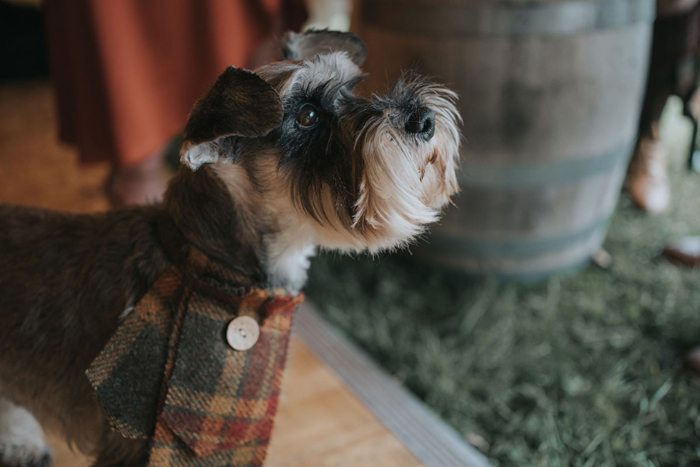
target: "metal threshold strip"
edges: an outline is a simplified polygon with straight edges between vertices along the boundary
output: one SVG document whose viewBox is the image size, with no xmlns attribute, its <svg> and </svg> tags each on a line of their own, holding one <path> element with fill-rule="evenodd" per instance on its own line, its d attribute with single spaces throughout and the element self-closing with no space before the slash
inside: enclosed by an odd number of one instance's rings
<svg viewBox="0 0 700 467">
<path fill-rule="evenodd" d="M 484 456 L 466 442 L 451 428 L 415 397 L 374 364 L 368 356 L 345 338 L 328 323 L 319 316 L 312 304 L 306 303 L 297 311 L 294 324 L 294 332 L 301 337 L 314 354 L 335 371 L 351 390 L 394 435 L 401 440 L 410 451 L 428 467 L 485 467 L 489 465 Z"/>
</svg>

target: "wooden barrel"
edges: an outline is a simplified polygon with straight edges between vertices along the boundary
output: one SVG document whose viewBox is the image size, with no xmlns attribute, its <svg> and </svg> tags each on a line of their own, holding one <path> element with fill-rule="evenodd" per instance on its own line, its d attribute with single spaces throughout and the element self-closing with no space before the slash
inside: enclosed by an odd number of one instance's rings
<svg viewBox="0 0 700 467">
<path fill-rule="evenodd" d="M 416 256 L 462 270 L 532 280 L 583 266 L 600 246 L 617 201 L 635 139 L 647 71 L 655 0 L 363 0 L 355 17 L 355 28 L 367 43 L 369 54 L 365 68 L 370 74 L 368 86 L 374 90 L 385 88 L 403 69 L 417 67 L 421 73 L 437 77 L 459 93 L 465 140 L 460 175 L 461 193 L 440 224 L 433 227 L 428 246 L 415 247 Z"/>
</svg>

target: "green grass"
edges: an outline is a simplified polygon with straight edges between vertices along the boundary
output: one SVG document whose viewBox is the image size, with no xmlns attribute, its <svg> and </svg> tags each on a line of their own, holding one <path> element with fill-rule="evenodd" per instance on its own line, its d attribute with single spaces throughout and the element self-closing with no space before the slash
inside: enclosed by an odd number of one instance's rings
<svg viewBox="0 0 700 467">
<path fill-rule="evenodd" d="M 700 235 L 700 176 L 684 172 L 681 154 L 672 163 L 674 207 L 666 216 L 649 217 L 634 209 L 625 197 L 621 199 L 605 245 L 615 261 L 607 271 L 592 266 L 577 274 L 553 278 L 541 284 L 525 285 L 449 273 L 417 264 L 402 256 L 354 259 L 322 254 L 312 265 L 307 293 L 328 319 L 360 345 L 387 370 L 469 440 L 474 442 L 496 466 L 679 466 L 700 465 L 700 385 L 678 370 L 685 350 L 700 342 L 700 269 L 693 270 L 669 263 L 658 254 L 667 240 L 685 235 Z"/>
</svg>

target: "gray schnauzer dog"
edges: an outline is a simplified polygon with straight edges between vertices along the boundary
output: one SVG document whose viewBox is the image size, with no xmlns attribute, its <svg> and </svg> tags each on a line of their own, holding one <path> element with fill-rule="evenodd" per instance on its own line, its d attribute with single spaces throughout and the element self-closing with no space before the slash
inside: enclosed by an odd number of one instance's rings
<svg viewBox="0 0 700 467">
<path fill-rule="evenodd" d="M 144 450 L 144 441 L 126 440 L 113 432 L 84 372 L 122 321 L 158 277 L 171 265 L 157 234 L 159 219 L 166 217 L 192 245 L 236 271 L 253 278 L 263 287 L 283 287 L 297 292 L 304 284 L 310 257 L 317 248 L 353 252 L 377 252 L 405 246 L 440 216 L 440 210 L 458 189 L 455 174 L 460 142 L 454 92 L 410 74 L 400 79 L 384 97 L 360 98 L 352 90 L 364 77 L 359 67 L 367 54 L 363 42 L 354 34 L 323 31 L 287 35 L 280 60 L 252 72 L 230 66 L 195 106 L 187 122 L 181 154 L 183 166 L 171 182 L 162 204 L 113 211 L 95 215 L 72 215 L 22 207 L 0 205 L 0 466 L 49 466 L 52 457 L 41 427 L 55 427 L 71 444 L 95 459 L 95 466 L 135 465 Z"/>
</svg>

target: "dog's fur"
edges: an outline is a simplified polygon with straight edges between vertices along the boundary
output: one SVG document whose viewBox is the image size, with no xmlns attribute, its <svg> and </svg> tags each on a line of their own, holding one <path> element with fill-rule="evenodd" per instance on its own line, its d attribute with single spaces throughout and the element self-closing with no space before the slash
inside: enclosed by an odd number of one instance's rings
<svg viewBox="0 0 700 467">
<path fill-rule="evenodd" d="M 309 259 L 317 247 L 345 251 L 368 251 L 373 253 L 406 245 L 438 217 L 441 208 L 457 190 L 455 168 L 459 150 L 458 116 L 453 92 L 413 76 L 404 76 L 385 97 L 357 98 L 351 91 L 363 78 L 359 68 L 367 52 L 355 35 L 319 31 L 289 35 L 283 49 L 284 59 L 253 72 L 231 67 L 224 72 L 209 92 L 195 106 L 187 124 L 181 153 L 183 166 L 170 184 L 163 204 L 92 215 L 71 215 L 21 207 L 0 206 L 0 463 L 15 466 L 45 465 L 50 454 L 34 418 L 45 426 L 54 426 L 63 432 L 69 442 L 96 458 L 96 465 L 136 465 L 145 454 L 145 442 L 125 439 L 113 433 L 84 373 L 124 317 L 155 280 L 171 265 L 156 232 L 163 218 L 177 225 L 183 237 L 208 255 L 264 285 L 299 290 L 305 282 Z M 298 117 L 312 106 L 319 121 L 305 128 L 301 125 L 314 121 L 313 114 Z M 13 417 L 22 423 L 3 423 Z"/>
</svg>

